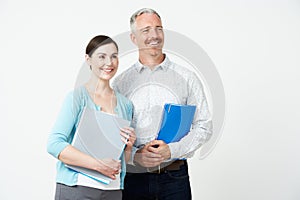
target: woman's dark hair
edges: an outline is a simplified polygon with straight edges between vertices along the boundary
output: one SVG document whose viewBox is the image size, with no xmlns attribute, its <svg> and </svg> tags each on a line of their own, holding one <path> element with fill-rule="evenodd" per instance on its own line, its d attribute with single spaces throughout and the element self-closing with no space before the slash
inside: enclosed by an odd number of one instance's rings
<svg viewBox="0 0 300 200">
<path fill-rule="evenodd" d="M 118 51 L 118 46 L 116 42 L 114 40 L 107 36 L 103 35 L 98 35 L 91 39 L 86 48 L 86 54 L 90 56 L 91 58 L 91 56 L 96 49 L 101 46 L 112 43 L 116 46 L 116 47 Z"/>
</svg>

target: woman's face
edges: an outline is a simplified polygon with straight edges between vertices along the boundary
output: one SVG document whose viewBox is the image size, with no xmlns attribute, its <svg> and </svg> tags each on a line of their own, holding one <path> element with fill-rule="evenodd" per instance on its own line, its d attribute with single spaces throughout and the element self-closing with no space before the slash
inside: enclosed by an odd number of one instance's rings
<svg viewBox="0 0 300 200">
<path fill-rule="evenodd" d="M 116 47 L 113 43 L 109 43 L 104 45 L 97 48 L 90 57 L 87 54 L 86 58 L 88 63 L 91 67 L 92 73 L 99 78 L 105 80 L 109 80 L 116 74 L 118 67 L 119 62 L 118 57 L 118 51 Z"/>
</svg>

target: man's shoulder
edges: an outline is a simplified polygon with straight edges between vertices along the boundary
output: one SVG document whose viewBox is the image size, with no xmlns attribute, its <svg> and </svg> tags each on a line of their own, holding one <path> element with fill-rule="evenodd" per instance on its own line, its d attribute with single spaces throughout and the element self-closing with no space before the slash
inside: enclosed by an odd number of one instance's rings
<svg viewBox="0 0 300 200">
<path fill-rule="evenodd" d="M 189 68 L 193 67 L 191 65 L 187 66 L 184 66 L 175 62 L 171 61 L 170 60 L 171 65 L 170 63 L 169 69 L 172 70 L 177 73 L 181 75 L 182 76 L 186 76 L 186 78 L 188 78 L 195 77 L 196 73 L 191 69 Z"/>
</svg>

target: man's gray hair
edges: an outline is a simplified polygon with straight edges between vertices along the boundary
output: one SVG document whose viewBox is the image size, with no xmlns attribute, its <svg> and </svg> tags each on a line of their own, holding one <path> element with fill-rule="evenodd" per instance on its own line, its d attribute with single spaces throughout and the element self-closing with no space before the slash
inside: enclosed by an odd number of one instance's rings
<svg viewBox="0 0 300 200">
<path fill-rule="evenodd" d="M 134 13 L 133 14 L 130 19 L 130 26 L 132 33 L 135 29 L 135 26 L 136 18 L 141 15 L 145 13 L 154 14 L 158 16 L 159 18 L 160 19 L 161 19 L 160 15 L 154 10 L 150 8 L 143 8 L 138 10 Z"/>
</svg>

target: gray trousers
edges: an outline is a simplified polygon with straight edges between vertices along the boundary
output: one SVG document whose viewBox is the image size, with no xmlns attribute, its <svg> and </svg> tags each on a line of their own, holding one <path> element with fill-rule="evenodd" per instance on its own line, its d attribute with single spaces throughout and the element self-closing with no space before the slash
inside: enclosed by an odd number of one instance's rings
<svg viewBox="0 0 300 200">
<path fill-rule="evenodd" d="M 56 185 L 55 200 L 121 200 L 122 198 L 122 191 L 120 190 L 101 190 L 99 189 L 82 186 L 68 186 L 63 184 L 57 183 Z"/>
</svg>

